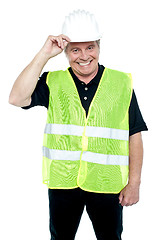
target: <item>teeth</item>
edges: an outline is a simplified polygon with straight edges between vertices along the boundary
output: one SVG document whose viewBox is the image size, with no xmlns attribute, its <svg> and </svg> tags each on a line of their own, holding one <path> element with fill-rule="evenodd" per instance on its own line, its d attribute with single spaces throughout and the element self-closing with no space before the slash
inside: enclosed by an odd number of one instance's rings
<svg viewBox="0 0 160 240">
<path fill-rule="evenodd" d="M 90 62 L 86 63 L 79 63 L 80 66 L 85 66 L 89 64 Z"/>
</svg>

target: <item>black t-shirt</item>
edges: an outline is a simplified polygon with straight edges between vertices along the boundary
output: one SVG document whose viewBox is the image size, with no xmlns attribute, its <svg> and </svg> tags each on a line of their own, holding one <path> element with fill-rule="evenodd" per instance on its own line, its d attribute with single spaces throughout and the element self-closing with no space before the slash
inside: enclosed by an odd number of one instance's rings
<svg viewBox="0 0 160 240">
<path fill-rule="evenodd" d="M 72 70 L 70 66 L 69 71 L 76 85 L 82 105 L 86 112 L 86 116 L 88 113 L 89 107 L 92 100 L 94 96 L 96 91 L 103 72 L 104 71 L 104 67 L 103 65 L 99 65 L 99 67 L 97 75 L 87 84 L 79 80 Z M 132 97 L 129 109 L 129 134 L 130 136 L 138 132 L 148 130 L 146 125 L 144 121 L 138 105 L 138 104 L 134 90 L 133 91 Z M 23 109 L 28 109 L 32 107 L 40 105 L 40 106 L 44 106 L 48 109 L 49 101 L 49 89 L 46 83 L 46 79 L 48 72 L 44 72 L 37 83 L 36 87 L 31 97 L 32 99 L 31 103 L 28 107 L 23 107 Z"/>
</svg>

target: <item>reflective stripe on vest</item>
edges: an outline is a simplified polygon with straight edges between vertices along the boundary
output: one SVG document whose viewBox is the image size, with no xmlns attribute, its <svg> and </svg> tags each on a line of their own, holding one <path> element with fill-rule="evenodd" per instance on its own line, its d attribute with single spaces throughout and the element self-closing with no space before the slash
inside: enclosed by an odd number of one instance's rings
<svg viewBox="0 0 160 240">
<path fill-rule="evenodd" d="M 82 156 L 81 160 L 84 161 L 89 162 L 106 165 L 119 165 L 123 166 L 124 165 L 128 165 L 129 160 L 128 156 L 112 155 L 101 154 L 89 152 L 85 152 L 85 150 L 82 154 Z M 49 149 L 45 147 L 43 147 L 43 156 L 49 159 L 54 160 L 58 160 L 75 161 L 79 161 L 81 155 L 81 151 L 71 151 L 61 150 Z"/>
<path fill-rule="evenodd" d="M 85 135 L 89 137 L 96 137 L 112 139 L 123 140 L 128 140 L 128 130 L 115 129 L 109 128 L 99 127 L 87 126 L 86 129 Z M 84 131 L 84 127 L 82 126 L 73 125 L 57 124 L 46 124 L 45 131 L 43 131 L 47 134 L 52 134 L 69 135 L 82 136 L 82 135 Z"/>
<path fill-rule="evenodd" d="M 49 159 L 54 160 L 60 160 L 73 161 L 77 161 L 77 160 L 79 161 L 81 155 L 81 151 L 72 151 L 62 150 L 50 149 L 46 147 L 43 147 L 43 156 Z"/>
</svg>

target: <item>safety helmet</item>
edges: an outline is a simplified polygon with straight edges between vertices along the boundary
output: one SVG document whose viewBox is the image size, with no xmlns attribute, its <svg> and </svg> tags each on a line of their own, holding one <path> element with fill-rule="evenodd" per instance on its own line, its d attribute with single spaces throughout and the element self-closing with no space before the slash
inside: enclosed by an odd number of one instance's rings
<svg viewBox="0 0 160 240">
<path fill-rule="evenodd" d="M 99 40 L 101 37 L 101 33 L 100 35 L 98 24 L 96 20 L 94 15 L 90 13 L 83 10 L 77 10 L 65 17 L 65 20 L 62 27 L 62 34 L 66 35 L 67 36 L 71 39 L 71 42 L 86 42 Z"/>
</svg>

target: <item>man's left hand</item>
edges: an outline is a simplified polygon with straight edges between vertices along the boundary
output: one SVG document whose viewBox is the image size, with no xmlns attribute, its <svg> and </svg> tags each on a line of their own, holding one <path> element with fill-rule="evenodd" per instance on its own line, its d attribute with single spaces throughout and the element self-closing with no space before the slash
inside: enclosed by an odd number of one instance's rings
<svg viewBox="0 0 160 240">
<path fill-rule="evenodd" d="M 121 190 L 119 198 L 119 203 L 123 206 L 132 206 L 132 205 L 137 203 L 139 200 L 139 185 L 135 185 L 129 184 L 127 185 L 126 186 L 123 190 L 122 188 L 122 192 Z"/>
</svg>

